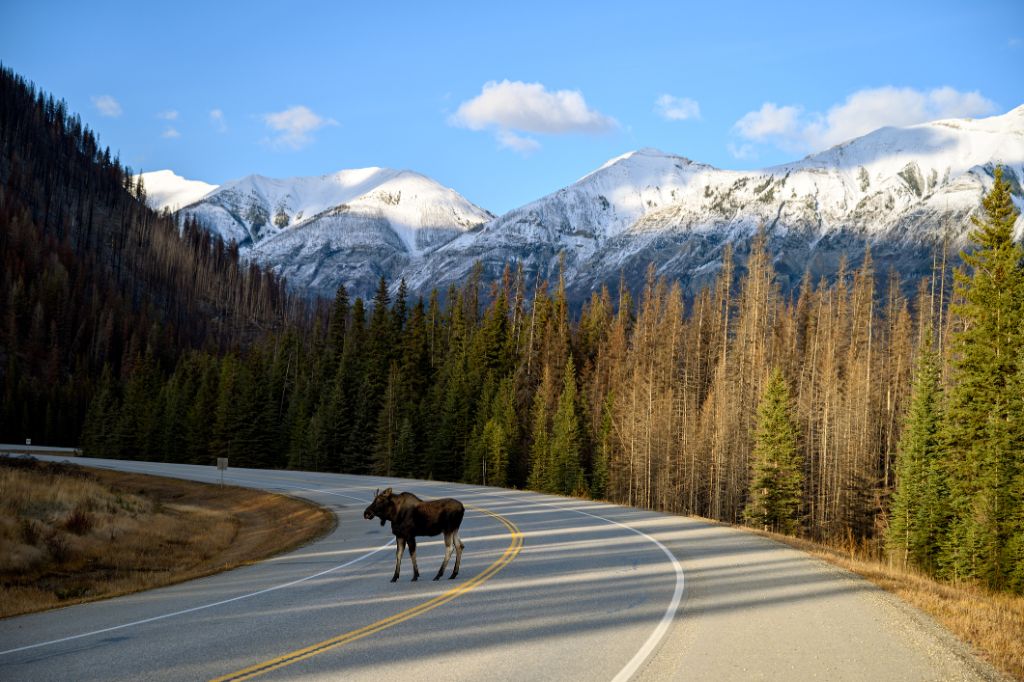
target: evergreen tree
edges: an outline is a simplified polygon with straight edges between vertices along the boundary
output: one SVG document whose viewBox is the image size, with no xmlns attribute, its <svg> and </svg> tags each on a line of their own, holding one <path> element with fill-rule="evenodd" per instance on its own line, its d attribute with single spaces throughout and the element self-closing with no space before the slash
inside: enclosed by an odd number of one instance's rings
<svg viewBox="0 0 1024 682">
<path fill-rule="evenodd" d="M 757 409 L 757 420 L 752 457 L 752 471 L 748 501 L 744 510 L 744 517 L 748 524 L 783 533 L 791 534 L 799 531 L 803 481 L 797 430 L 791 416 L 793 411 L 788 387 L 781 371 L 776 367 L 772 371 Z"/>
<path fill-rule="evenodd" d="M 90 457 L 118 458 L 120 452 L 114 437 L 117 418 L 120 408 L 117 383 L 116 384 L 109 364 L 104 366 L 96 394 L 89 406 L 84 425 L 82 439 L 83 453 Z"/>
<path fill-rule="evenodd" d="M 920 350 L 914 380 L 910 408 L 907 415 L 895 462 L 896 487 L 892 497 L 888 526 L 885 539 L 887 554 L 904 564 L 909 564 L 927 571 L 933 571 L 938 549 L 938 542 L 945 520 L 942 510 L 944 503 L 940 466 L 942 453 L 939 435 L 942 396 L 939 381 L 939 360 L 929 332 Z"/>
<path fill-rule="evenodd" d="M 545 366 L 542 375 L 541 383 L 534 395 L 531 417 L 532 426 L 531 433 L 530 460 L 530 468 L 528 484 L 531 489 L 548 492 L 554 490 L 554 470 L 551 454 L 551 436 L 550 425 L 551 417 L 548 405 L 549 397 L 553 390 L 553 383 L 550 370 Z"/>
<path fill-rule="evenodd" d="M 550 478 L 554 491 L 564 494 L 582 495 L 586 494 L 586 484 L 583 473 L 582 458 L 583 453 L 582 449 L 583 437 L 579 416 L 578 395 L 574 362 L 571 355 L 567 359 L 563 376 L 563 389 L 558 400 L 558 406 L 552 421 L 550 455 L 550 461 L 553 468 Z"/>
<path fill-rule="evenodd" d="M 603 499 L 607 494 L 610 475 L 610 461 L 613 447 L 612 416 L 614 409 L 614 397 L 610 392 L 603 402 L 601 408 L 601 413 L 600 429 L 597 434 L 595 446 L 596 450 L 593 457 L 590 488 L 591 496 L 597 499 Z"/>
<path fill-rule="evenodd" d="M 1001 168 L 996 170 L 994 184 L 983 200 L 983 217 L 971 217 L 975 227 L 969 235 L 978 249 L 960 254 L 971 274 L 955 273 L 955 295 L 959 301 L 951 310 L 963 323 L 953 340 L 954 366 L 948 409 L 943 424 L 950 459 L 946 475 L 949 482 L 952 519 L 942 555 L 942 574 L 949 577 L 978 579 L 994 589 L 1006 588 L 1011 574 L 1018 572 L 1009 553 L 1009 541 L 1020 526 L 1022 499 L 1013 497 L 1013 486 L 1024 465 L 1024 421 L 1019 412 L 1021 402 L 1012 395 L 1024 345 L 1024 272 L 1022 247 L 1013 241 L 1013 227 L 1018 214 Z"/>
</svg>

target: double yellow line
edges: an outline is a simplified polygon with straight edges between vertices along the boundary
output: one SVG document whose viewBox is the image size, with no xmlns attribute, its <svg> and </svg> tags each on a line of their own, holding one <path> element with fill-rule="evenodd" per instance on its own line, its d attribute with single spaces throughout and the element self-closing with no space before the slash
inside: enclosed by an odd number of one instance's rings
<svg viewBox="0 0 1024 682">
<path fill-rule="evenodd" d="M 500 521 L 511 533 L 511 543 L 500 558 L 495 561 L 482 572 L 470 579 L 426 602 L 361 628 L 344 633 L 318 643 L 257 664 L 215 679 L 211 682 L 239 681 L 251 679 L 263 674 L 282 668 L 376 633 L 406 621 L 445 604 L 485 582 L 501 570 L 517 556 L 523 546 L 523 537 L 517 526 L 504 517 L 481 508 L 467 506 L 468 509 L 484 513 Z"/>
</svg>

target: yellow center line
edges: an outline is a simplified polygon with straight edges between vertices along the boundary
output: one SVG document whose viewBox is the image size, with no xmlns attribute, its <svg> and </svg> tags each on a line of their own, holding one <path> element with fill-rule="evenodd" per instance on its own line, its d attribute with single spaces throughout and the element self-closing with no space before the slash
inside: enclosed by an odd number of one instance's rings
<svg viewBox="0 0 1024 682">
<path fill-rule="evenodd" d="M 307 659 L 399 624 L 447 603 L 479 586 L 501 570 L 517 556 L 523 544 L 523 536 L 516 525 L 504 517 L 484 509 L 467 505 L 468 509 L 484 513 L 500 521 L 511 532 L 511 543 L 501 556 L 481 573 L 432 599 L 394 615 L 358 629 L 353 630 L 312 645 L 257 664 L 215 679 L 210 682 L 222 682 L 247 680 Z"/>
</svg>

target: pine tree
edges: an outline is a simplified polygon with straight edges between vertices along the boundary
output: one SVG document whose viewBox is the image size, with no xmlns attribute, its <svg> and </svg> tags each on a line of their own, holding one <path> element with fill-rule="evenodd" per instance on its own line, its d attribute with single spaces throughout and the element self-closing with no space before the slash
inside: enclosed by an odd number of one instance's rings
<svg viewBox="0 0 1024 682">
<path fill-rule="evenodd" d="M 553 490 L 553 466 L 551 454 L 551 432 L 550 425 L 551 417 L 548 405 L 549 396 L 553 391 L 551 374 L 549 368 L 545 366 L 542 375 L 541 383 L 534 395 L 531 416 L 532 426 L 531 430 L 530 467 L 528 485 L 531 489 L 548 492 Z"/>
<path fill-rule="evenodd" d="M 550 478 L 554 491 L 563 494 L 582 495 L 586 493 L 586 485 L 583 474 L 582 457 L 582 443 L 583 439 L 579 416 L 578 395 L 574 363 L 571 354 L 567 360 L 563 376 L 563 389 L 558 400 L 558 406 L 552 421 L 550 453 L 550 461 L 553 468 Z"/>
<path fill-rule="evenodd" d="M 1024 266 L 1024 249 L 1013 241 L 1013 228 L 1018 213 L 1001 169 L 996 169 L 994 186 L 983 199 L 983 218 L 972 217 L 975 228 L 969 235 L 978 250 L 960 254 L 971 273 L 956 272 L 954 293 L 959 302 L 951 310 L 963 323 L 953 340 L 954 365 L 948 410 L 942 426 L 949 451 L 949 464 L 945 474 L 949 482 L 952 519 L 940 562 L 943 576 L 978 579 L 994 589 L 1006 588 L 1011 573 L 1018 571 L 1008 552 L 1010 538 L 1020 529 L 1021 499 L 1012 497 L 1013 485 L 1024 465 L 1024 419 L 1019 412 L 1020 402 L 1013 394 L 1021 356 L 1024 351 Z"/>
<path fill-rule="evenodd" d="M 939 360 L 929 332 L 920 350 L 914 378 L 911 401 L 897 451 L 895 466 L 896 486 L 892 499 L 885 541 L 888 555 L 902 564 L 909 564 L 929 572 L 933 570 L 938 549 L 938 539 L 944 525 L 942 483 L 940 470 L 942 453 L 939 435 L 942 396 L 939 381 Z"/>
<path fill-rule="evenodd" d="M 610 475 L 610 461 L 613 447 L 612 432 L 612 415 L 614 411 L 614 397 L 610 392 L 606 397 L 601 406 L 600 428 L 597 434 L 590 483 L 590 494 L 596 499 L 603 499 L 607 494 Z"/>
<path fill-rule="evenodd" d="M 748 524 L 779 532 L 791 534 L 797 532 L 800 526 L 799 516 L 802 498 L 803 480 L 796 427 L 792 419 L 792 407 L 788 387 L 780 369 L 774 368 L 769 378 L 757 410 L 757 417 L 749 498 L 743 515 Z"/>
</svg>

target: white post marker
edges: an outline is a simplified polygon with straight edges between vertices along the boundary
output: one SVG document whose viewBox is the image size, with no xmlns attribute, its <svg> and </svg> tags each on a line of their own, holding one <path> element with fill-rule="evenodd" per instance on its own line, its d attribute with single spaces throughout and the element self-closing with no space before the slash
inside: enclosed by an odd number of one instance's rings
<svg viewBox="0 0 1024 682">
<path fill-rule="evenodd" d="M 221 484 L 223 487 L 224 481 L 224 472 L 228 466 L 228 458 L 217 457 L 217 467 L 220 472 L 221 476 Z"/>
</svg>

